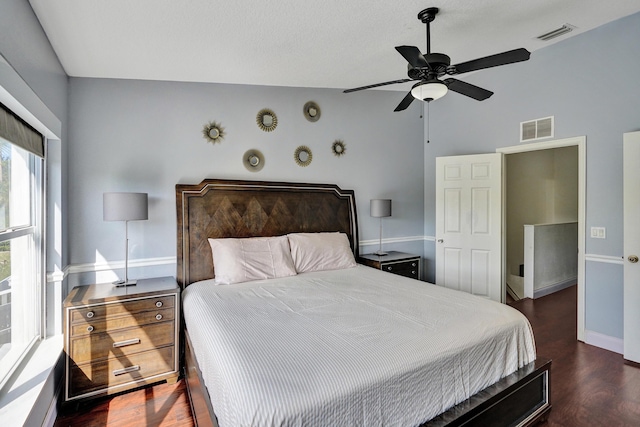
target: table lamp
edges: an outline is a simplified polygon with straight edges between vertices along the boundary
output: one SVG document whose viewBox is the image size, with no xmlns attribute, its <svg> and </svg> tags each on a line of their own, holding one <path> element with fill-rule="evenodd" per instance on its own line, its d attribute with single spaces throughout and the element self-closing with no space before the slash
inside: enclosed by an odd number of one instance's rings
<svg viewBox="0 0 640 427">
<path fill-rule="evenodd" d="M 135 220 L 148 220 L 148 193 L 107 192 L 103 194 L 103 217 L 104 221 L 125 221 L 125 276 L 123 280 L 118 280 L 112 283 L 117 286 L 131 286 L 137 284 L 136 280 L 129 280 L 128 275 L 128 257 L 129 251 L 128 222 Z"/>
<path fill-rule="evenodd" d="M 380 218 L 380 233 L 379 250 L 373 254 L 380 256 L 388 255 L 387 253 L 382 251 L 382 218 L 391 216 L 391 199 L 370 199 L 370 217 Z"/>
</svg>

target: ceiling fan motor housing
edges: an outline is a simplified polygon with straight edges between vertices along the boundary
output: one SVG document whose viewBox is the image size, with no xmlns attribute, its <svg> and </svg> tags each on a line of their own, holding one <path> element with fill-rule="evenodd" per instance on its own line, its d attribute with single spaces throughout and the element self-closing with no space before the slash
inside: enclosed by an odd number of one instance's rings
<svg viewBox="0 0 640 427">
<path fill-rule="evenodd" d="M 444 54 L 436 53 L 432 53 L 423 55 L 429 66 L 420 68 L 414 67 L 410 64 L 408 64 L 408 77 L 415 80 L 422 79 L 431 79 L 444 76 L 450 67 L 450 57 Z"/>
</svg>

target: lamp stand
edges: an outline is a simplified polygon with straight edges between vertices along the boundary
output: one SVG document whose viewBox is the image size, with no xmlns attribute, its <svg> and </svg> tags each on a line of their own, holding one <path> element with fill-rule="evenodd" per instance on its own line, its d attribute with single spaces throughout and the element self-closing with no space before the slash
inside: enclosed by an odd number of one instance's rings
<svg viewBox="0 0 640 427">
<path fill-rule="evenodd" d="M 117 287 L 135 286 L 137 284 L 137 280 L 128 280 L 128 257 L 129 249 L 128 226 L 128 220 L 125 220 L 125 276 L 124 280 L 113 281 L 113 284 Z"/>
<path fill-rule="evenodd" d="M 380 224 L 379 229 L 380 229 L 379 233 L 380 237 L 379 242 L 379 250 L 376 252 L 374 252 L 375 255 L 380 256 L 385 256 L 389 254 L 387 253 L 382 251 L 382 217 L 380 217 Z"/>
</svg>

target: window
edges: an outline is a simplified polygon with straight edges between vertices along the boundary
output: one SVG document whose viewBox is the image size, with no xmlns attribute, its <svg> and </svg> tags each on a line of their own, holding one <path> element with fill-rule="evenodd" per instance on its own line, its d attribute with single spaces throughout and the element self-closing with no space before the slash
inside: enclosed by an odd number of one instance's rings
<svg viewBox="0 0 640 427">
<path fill-rule="evenodd" d="M 12 143 L 0 136 L 0 386 L 4 383 L 31 347 L 41 338 L 42 310 L 42 293 L 44 280 L 43 217 L 43 178 L 44 160 L 16 143 Z M 6 124 L 0 120 L 0 126 Z"/>
</svg>

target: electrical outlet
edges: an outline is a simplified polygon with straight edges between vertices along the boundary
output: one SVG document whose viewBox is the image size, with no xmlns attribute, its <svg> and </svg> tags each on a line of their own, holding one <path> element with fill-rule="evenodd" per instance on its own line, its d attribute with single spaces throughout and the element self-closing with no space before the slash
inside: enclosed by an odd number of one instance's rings
<svg viewBox="0 0 640 427">
<path fill-rule="evenodd" d="M 606 238 L 606 228 L 604 227 L 591 227 L 591 238 L 604 239 Z"/>
</svg>

